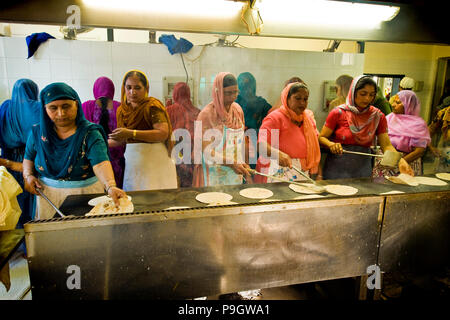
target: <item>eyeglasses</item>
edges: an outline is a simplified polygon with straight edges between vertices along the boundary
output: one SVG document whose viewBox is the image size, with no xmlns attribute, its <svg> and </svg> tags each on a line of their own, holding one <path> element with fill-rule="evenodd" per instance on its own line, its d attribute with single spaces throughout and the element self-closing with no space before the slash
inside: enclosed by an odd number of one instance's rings
<svg viewBox="0 0 450 320">
<path fill-rule="evenodd" d="M 239 90 L 235 90 L 233 91 L 225 91 L 223 92 L 225 96 L 230 96 L 239 94 Z"/>
</svg>

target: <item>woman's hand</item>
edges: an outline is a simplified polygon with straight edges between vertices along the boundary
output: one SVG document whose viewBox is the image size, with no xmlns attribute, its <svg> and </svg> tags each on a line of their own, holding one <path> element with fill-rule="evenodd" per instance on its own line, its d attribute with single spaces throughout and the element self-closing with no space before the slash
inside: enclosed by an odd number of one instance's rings
<svg viewBox="0 0 450 320">
<path fill-rule="evenodd" d="M 108 196 L 110 196 L 114 202 L 117 208 L 118 206 L 119 208 L 119 199 L 122 198 L 127 197 L 126 192 L 121 189 L 117 187 L 113 186 L 108 188 Z"/>
<path fill-rule="evenodd" d="M 42 188 L 42 185 L 40 185 L 39 180 L 33 175 L 29 175 L 25 178 L 24 179 L 24 184 L 25 190 L 32 194 L 39 195 L 39 194 L 36 189 L 37 188 Z"/>
<path fill-rule="evenodd" d="M 401 158 L 398 164 L 399 169 L 400 173 L 409 174 L 407 175 L 414 176 L 414 172 L 408 163 L 405 159 Z"/>
<path fill-rule="evenodd" d="M 329 150 L 330 148 L 331 153 L 336 154 L 341 154 L 343 153 L 343 149 L 341 144 L 339 143 L 332 143 L 334 144 L 330 145 Z"/>
<path fill-rule="evenodd" d="M 435 157 L 441 157 L 441 154 L 439 149 L 434 147 L 430 145 L 428 146 L 430 150 Z"/>
<path fill-rule="evenodd" d="M 126 141 L 127 139 L 131 139 L 133 136 L 133 130 L 125 128 L 116 128 L 109 134 L 108 138 L 111 139 L 121 141 Z"/>
<path fill-rule="evenodd" d="M 292 168 L 292 161 L 291 157 L 287 154 L 281 151 L 278 151 L 278 155 L 279 159 L 278 158 L 279 164 L 279 166 L 283 167 L 287 167 Z"/>
<path fill-rule="evenodd" d="M 250 166 L 248 164 L 245 163 L 241 164 L 234 164 L 229 166 L 235 171 L 235 173 L 243 175 L 247 182 L 251 183 L 252 181 L 251 174 L 249 170 L 251 170 Z"/>
</svg>

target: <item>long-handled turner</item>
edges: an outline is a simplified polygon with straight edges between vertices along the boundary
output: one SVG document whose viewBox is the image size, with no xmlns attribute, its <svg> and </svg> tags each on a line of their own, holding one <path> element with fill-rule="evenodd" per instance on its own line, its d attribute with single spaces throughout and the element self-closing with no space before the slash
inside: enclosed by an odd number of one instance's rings
<svg viewBox="0 0 450 320">
<path fill-rule="evenodd" d="M 248 171 L 254 174 L 256 174 L 274 179 L 279 181 L 297 185 L 308 188 L 314 189 L 318 192 L 324 192 L 327 190 L 323 187 L 319 186 L 315 184 L 312 186 L 307 184 L 294 181 L 290 181 L 286 179 L 285 179 L 270 175 L 259 172 L 253 169 L 249 169 Z"/>
<path fill-rule="evenodd" d="M 42 191 L 41 188 L 37 188 L 36 186 L 36 189 L 41 196 L 53 207 L 60 216 L 64 218 L 65 217 L 66 217 L 52 202 L 48 199 Z"/>
<path fill-rule="evenodd" d="M 383 166 L 391 167 L 395 167 L 397 166 L 399 161 L 402 157 L 402 154 L 399 152 L 388 150 L 385 151 L 383 155 L 379 155 L 367 153 L 343 150 L 344 153 L 355 154 L 359 155 L 377 157 L 381 157 L 382 159 L 380 163 Z"/>
</svg>

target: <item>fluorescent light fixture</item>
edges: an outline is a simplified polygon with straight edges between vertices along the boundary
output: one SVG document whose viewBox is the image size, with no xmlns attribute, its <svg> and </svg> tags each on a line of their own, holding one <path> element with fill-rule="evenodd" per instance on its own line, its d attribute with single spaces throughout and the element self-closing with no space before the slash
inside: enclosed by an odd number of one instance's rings
<svg viewBox="0 0 450 320">
<path fill-rule="evenodd" d="M 238 2 L 222 0 L 83 0 L 83 4 L 87 7 L 99 9 L 106 11 L 117 11 L 127 13 L 133 12 L 136 13 L 142 12 L 168 15 L 169 16 L 178 16 L 198 18 L 221 19 L 227 19 L 239 17 L 243 4 L 242 2 Z"/>
<path fill-rule="evenodd" d="M 318 27 L 353 28 L 372 29 L 380 27 L 381 22 L 393 19 L 399 12 L 399 7 L 375 4 L 357 3 L 339 1 L 317 0 L 259 0 L 254 4 L 259 10 L 265 25 L 274 24 L 296 25 L 308 27 Z"/>
</svg>

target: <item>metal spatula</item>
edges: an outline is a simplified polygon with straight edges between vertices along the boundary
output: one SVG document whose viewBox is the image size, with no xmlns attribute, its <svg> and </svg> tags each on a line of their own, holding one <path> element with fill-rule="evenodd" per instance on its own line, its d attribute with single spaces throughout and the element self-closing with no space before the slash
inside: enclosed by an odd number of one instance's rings
<svg viewBox="0 0 450 320">
<path fill-rule="evenodd" d="M 307 185 L 307 184 L 294 181 L 292 181 L 274 176 L 262 173 L 259 172 L 253 169 L 249 169 L 248 171 L 254 174 L 256 174 L 274 179 L 279 181 L 297 185 L 308 188 L 309 187 L 310 188 L 312 187 Z M 327 191 L 322 187 L 317 185 L 314 185 L 314 188 L 317 188 L 317 192 L 323 192 Z"/>
<path fill-rule="evenodd" d="M 293 165 L 292 164 L 292 168 L 299 173 L 304 177 L 311 183 L 316 187 L 322 191 L 320 192 L 322 192 L 326 191 L 324 187 L 319 185 L 304 172 L 295 166 Z"/>
<path fill-rule="evenodd" d="M 42 191 L 41 188 L 36 187 L 36 189 L 40 195 L 41 196 L 53 207 L 60 216 L 64 218 L 65 217 L 66 217 L 52 202 L 48 199 Z"/>
<path fill-rule="evenodd" d="M 344 153 L 354 154 L 366 156 L 378 157 L 382 158 L 381 162 L 380 163 L 382 166 L 395 167 L 399 164 L 398 163 L 402 156 L 403 155 L 399 152 L 388 150 L 385 151 L 383 155 L 379 155 L 367 153 L 343 150 Z"/>
</svg>

